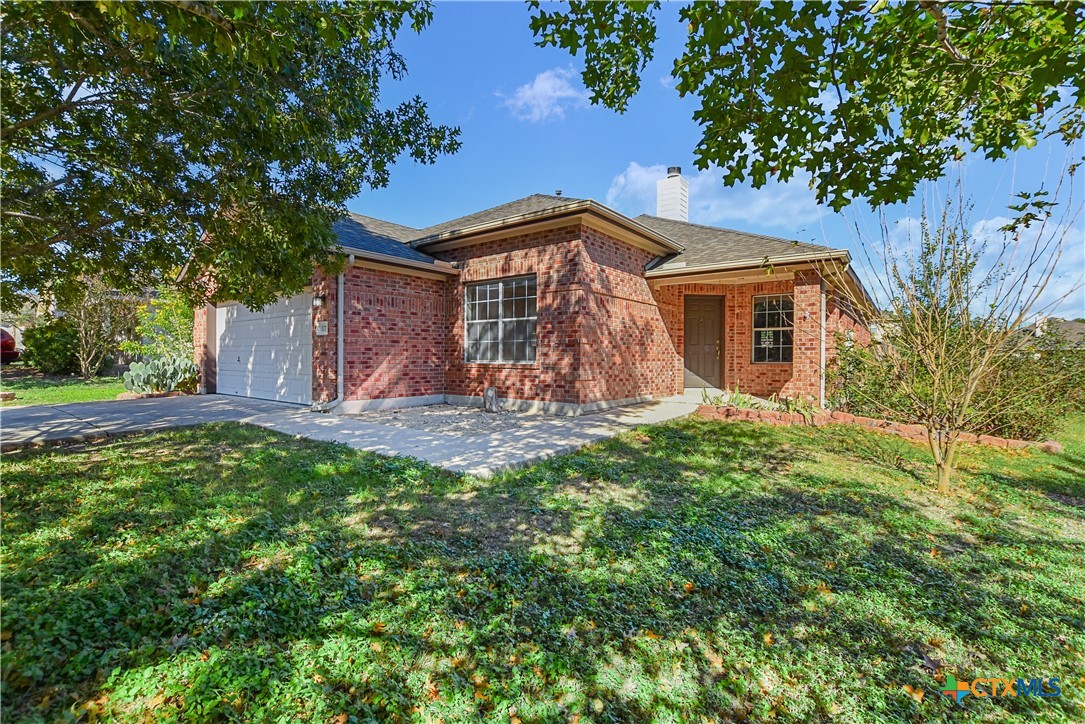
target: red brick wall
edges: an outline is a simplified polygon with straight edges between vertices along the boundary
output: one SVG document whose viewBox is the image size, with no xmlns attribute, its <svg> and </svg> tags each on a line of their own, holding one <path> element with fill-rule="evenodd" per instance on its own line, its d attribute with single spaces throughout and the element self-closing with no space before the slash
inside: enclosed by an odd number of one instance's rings
<svg viewBox="0 0 1085 724">
<path fill-rule="evenodd" d="M 582 353 L 582 339 L 579 321 L 586 300 L 582 277 L 583 253 L 579 227 L 575 226 L 515 236 L 438 253 L 438 257 L 461 263 L 460 283 L 451 285 L 448 308 L 449 332 L 446 344 L 446 392 L 451 395 L 481 396 L 485 387 L 494 386 L 502 398 L 569 403 L 580 402 L 577 376 Z M 466 363 L 464 359 L 464 284 L 535 273 L 537 282 L 537 348 L 535 363 L 510 365 Z"/>
<path fill-rule="evenodd" d="M 642 272 L 654 255 L 586 226 L 569 227 L 490 242 L 441 253 L 443 258 L 461 263 L 461 284 L 451 290 L 446 390 L 451 395 L 479 396 L 487 385 L 496 387 L 500 397 L 578 404 L 651 396 L 664 397 L 680 392 L 681 366 L 676 361 L 672 340 Z M 536 273 L 538 293 L 537 360 L 531 365 L 470 364 L 463 362 L 463 283 Z"/>
<path fill-rule="evenodd" d="M 857 345 L 866 346 L 870 343 L 870 333 L 860 315 L 854 308 L 847 297 L 833 290 L 829 290 L 827 296 L 826 326 L 827 330 L 826 339 L 827 362 L 832 360 L 835 355 L 836 347 L 836 334 L 840 333 L 850 337 Z"/>
<path fill-rule="evenodd" d="M 194 315 L 193 339 L 194 353 L 194 361 L 200 371 L 200 385 L 206 392 L 213 392 L 215 387 L 217 369 L 214 363 L 214 350 L 208 345 L 215 345 L 216 339 L 208 340 L 208 315 L 215 313 L 214 308 L 208 305 L 196 309 Z"/>
<path fill-rule="evenodd" d="M 361 400 L 444 394 L 447 283 L 443 280 L 356 266 L 344 271 L 344 400 Z M 336 393 L 337 277 L 319 272 L 314 275 L 314 295 L 326 294 L 326 304 L 314 311 L 313 364 L 313 399 L 320 402 L 334 399 Z M 327 319 L 329 327 L 327 336 L 316 336 L 316 322 Z"/>
<path fill-rule="evenodd" d="M 688 284 L 657 287 L 654 292 L 661 309 L 662 318 L 670 331 L 676 356 L 675 365 L 681 371 L 684 336 L 684 295 L 718 295 L 724 297 L 723 368 L 724 387 L 766 397 L 775 394 L 789 397 L 809 395 L 817 399 L 819 393 L 820 323 L 820 281 L 815 273 L 805 278 L 797 274 L 795 280 L 769 281 L 737 285 Z M 754 295 L 793 293 L 795 301 L 795 325 L 793 363 L 753 363 L 752 358 L 752 307 Z"/>
<path fill-rule="evenodd" d="M 584 256 L 581 274 L 585 284 L 586 294 L 582 331 L 584 346 L 578 384 L 581 403 L 637 398 L 642 396 L 665 397 L 681 393 L 681 366 L 676 360 L 676 351 L 657 302 L 643 274 L 645 266 L 655 255 L 588 227 L 581 227 Z"/>
<path fill-rule="evenodd" d="M 684 295 L 719 295 L 724 297 L 724 387 L 764 397 L 776 394 L 786 397 L 806 396 L 816 402 L 820 394 L 821 356 L 821 277 L 814 271 L 796 273 L 793 280 L 769 281 L 738 285 L 685 284 L 656 287 L 653 292 L 660 306 L 661 315 L 671 334 L 680 370 L 683 345 Z M 752 308 L 754 296 L 785 293 L 793 294 L 795 313 L 793 360 L 790 364 L 752 362 Z M 842 298 L 829 289 L 826 301 L 826 364 L 834 353 L 833 338 L 836 331 L 851 331 L 859 344 L 869 343 L 869 332 Z"/>
<path fill-rule="evenodd" d="M 314 272 L 312 283 L 312 293 L 314 298 L 323 296 L 324 300 L 321 306 L 312 308 L 312 360 L 313 364 L 312 385 L 312 403 L 328 402 L 336 398 L 337 390 L 337 275 L 325 273 L 323 269 L 317 268 Z M 318 337 L 316 333 L 319 322 L 328 322 L 328 333 Z M 347 349 L 345 356 L 349 359 L 350 353 Z"/>
</svg>

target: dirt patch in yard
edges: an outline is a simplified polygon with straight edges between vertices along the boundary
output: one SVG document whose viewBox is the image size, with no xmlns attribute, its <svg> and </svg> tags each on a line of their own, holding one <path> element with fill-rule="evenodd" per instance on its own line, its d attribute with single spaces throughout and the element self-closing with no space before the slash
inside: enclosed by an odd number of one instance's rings
<svg viewBox="0 0 1085 724">
<path fill-rule="evenodd" d="M 538 416 L 525 413 L 505 412 L 490 413 L 475 407 L 440 404 L 432 405 L 366 412 L 348 416 L 369 423 L 406 428 L 429 432 L 436 432 L 468 438 L 479 437 L 515 429 L 527 421 Z"/>
</svg>

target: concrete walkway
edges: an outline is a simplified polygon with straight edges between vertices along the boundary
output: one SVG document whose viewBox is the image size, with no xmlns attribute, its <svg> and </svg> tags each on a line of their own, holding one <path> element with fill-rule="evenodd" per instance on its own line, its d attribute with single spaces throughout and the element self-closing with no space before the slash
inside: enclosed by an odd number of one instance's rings
<svg viewBox="0 0 1085 724">
<path fill-rule="evenodd" d="M 484 436 L 467 437 L 364 422 L 356 418 L 310 412 L 306 407 L 217 395 L 209 395 L 0 409 L 0 447 L 5 451 L 33 445 L 88 441 L 121 435 L 221 421 L 233 421 L 252 424 L 289 435 L 345 444 L 355 449 L 387 455 L 415 457 L 448 470 L 482 476 L 529 464 L 544 458 L 574 451 L 585 445 L 605 439 L 637 425 L 657 423 L 685 416 L 695 411 L 698 404 L 680 398 L 625 407 L 577 417 L 555 417 L 543 415 L 522 415 L 522 423 L 514 428 Z"/>
</svg>

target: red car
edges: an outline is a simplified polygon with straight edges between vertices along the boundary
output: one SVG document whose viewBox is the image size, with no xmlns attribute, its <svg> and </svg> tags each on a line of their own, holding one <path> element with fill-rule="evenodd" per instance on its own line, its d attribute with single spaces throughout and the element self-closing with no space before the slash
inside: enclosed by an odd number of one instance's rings
<svg viewBox="0 0 1085 724">
<path fill-rule="evenodd" d="M 0 363 L 10 363 L 18 360 L 20 356 L 20 352 L 16 348 L 15 340 L 13 336 L 5 330 L 0 329 Z"/>
</svg>

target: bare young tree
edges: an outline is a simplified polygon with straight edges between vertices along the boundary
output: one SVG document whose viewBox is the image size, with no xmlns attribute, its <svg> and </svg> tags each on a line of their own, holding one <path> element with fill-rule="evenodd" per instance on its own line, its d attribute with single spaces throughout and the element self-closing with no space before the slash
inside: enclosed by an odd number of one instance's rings
<svg viewBox="0 0 1085 724">
<path fill-rule="evenodd" d="M 917 237 L 900 244 L 882 213 L 880 249 L 863 246 L 880 308 L 867 310 L 876 341 L 863 357 L 863 374 L 878 383 L 849 389 L 849 394 L 866 396 L 862 403 L 889 418 L 925 426 L 936 471 L 938 491 L 947 494 L 956 462 L 961 432 L 979 429 L 992 410 L 975 404 L 986 383 L 1017 360 L 1035 340 L 1025 329 L 1081 289 L 1082 269 L 1060 266 L 1081 206 L 1057 219 L 1053 212 L 1059 192 L 1024 194 L 1011 208 L 1017 216 L 999 230 L 1003 236 L 998 244 L 972 234 L 968 207 L 957 186 L 933 220 L 924 209 Z M 1003 404 L 1017 404 L 1034 390 L 1012 390 Z M 1066 286 L 1053 287 L 1055 278 Z"/>
<path fill-rule="evenodd" d="M 94 377 L 102 368 L 107 358 L 118 350 L 120 343 L 131 336 L 137 320 L 135 300 L 120 294 L 107 285 L 100 274 L 81 277 L 78 283 L 72 286 L 64 296 L 63 307 L 76 332 L 77 345 L 76 354 L 80 367 L 80 374 L 85 380 Z"/>
</svg>

